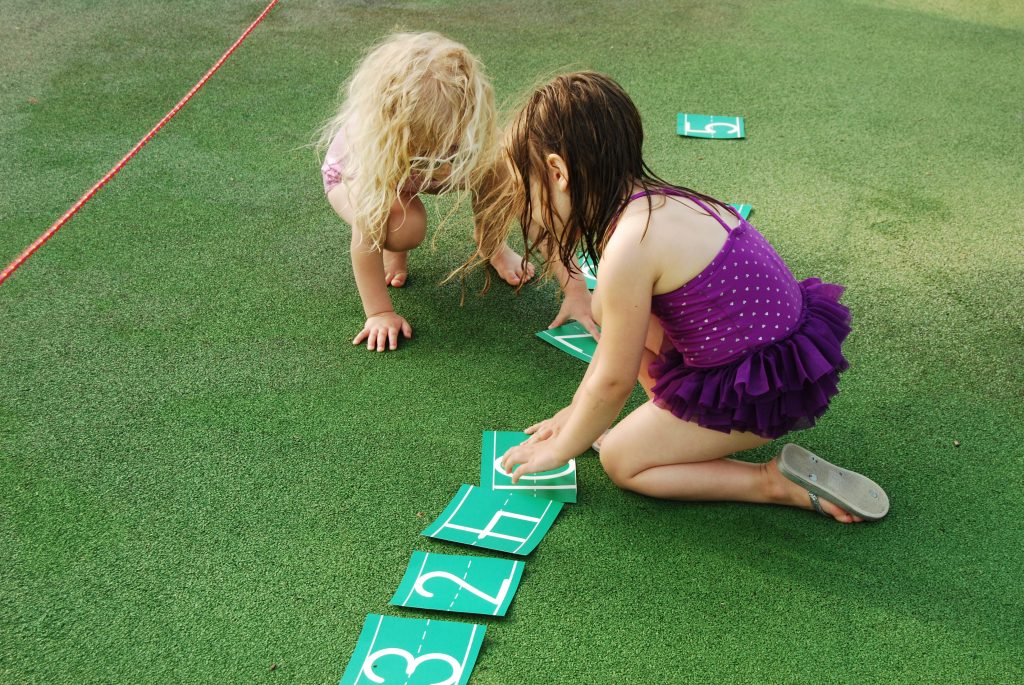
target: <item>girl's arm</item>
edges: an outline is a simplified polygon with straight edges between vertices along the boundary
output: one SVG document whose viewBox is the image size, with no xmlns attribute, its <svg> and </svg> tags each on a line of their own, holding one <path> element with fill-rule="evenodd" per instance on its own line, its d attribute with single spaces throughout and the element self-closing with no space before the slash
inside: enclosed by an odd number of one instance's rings
<svg viewBox="0 0 1024 685">
<path fill-rule="evenodd" d="M 507 451 L 503 464 L 505 469 L 518 464 L 512 479 L 516 481 L 523 475 L 559 467 L 588 448 L 611 424 L 621 411 L 634 388 L 641 362 L 650 318 L 650 309 L 655 273 L 654 259 L 638 240 L 645 226 L 641 223 L 638 230 L 627 232 L 623 221 L 618 228 L 617 240 L 611 241 L 601 263 L 603 321 L 602 334 L 596 353 L 567 413 L 563 427 L 550 439 L 527 443 Z"/>
<path fill-rule="evenodd" d="M 410 324 L 402 317 L 394 312 L 390 296 L 387 290 L 383 260 L 383 251 L 372 247 L 369 241 L 353 226 L 350 250 L 354 276 L 366 317 L 363 329 L 353 340 L 354 346 L 366 340 L 367 349 L 380 351 L 397 349 L 400 332 L 407 338 L 413 337 Z"/>
</svg>

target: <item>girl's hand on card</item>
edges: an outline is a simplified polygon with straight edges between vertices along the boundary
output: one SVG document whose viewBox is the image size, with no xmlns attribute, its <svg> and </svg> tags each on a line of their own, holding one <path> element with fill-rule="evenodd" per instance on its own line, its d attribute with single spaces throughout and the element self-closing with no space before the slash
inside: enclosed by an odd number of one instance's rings
<svg viewBox="0 0 1024 685">
<path fill-rule="evenodd" d="M 591 293 L 584 287 L 567 291 L 557 316 L 551 323 L 548 328 L 555 328 L 572 320 L 578 321 L 595 339 L 599 339 L 600 333 L 592 314 L 591 307 Z"/>
<path fill-rule="evenodd" d="M 376 314 L 367 318 L 363 328 L 353 341 L 353 345 L 357 345 L 366 340 L 367 349 L 382 352 L 388 349 L 393 350 L 397 349 L 399 334 L 403 335 L 407 338 L 412 338 L 412 329 L 409 323 L 402 317 L 393 311 L 389 311 Z"/>
<path fill-rule="evenodd" d="M 557 435 L 568 420 L 571 413 L 572 405 L 564 408 L 550 418 L 532 425 L 523 431 L 532 436 L 525 442 L 528 444 L 546 440 Z"/>
<path fill-rule="evenodd" d="M 533 443 L 524 443 L 508 450 L 502 460 L 502 468 L 506 473 L 510 473 L 513 484 L 517 483 L 522 476 L 558 468 L 568 463 L 571 457 L 559 453 L 554 447 L 556 441 L 550 440 L 543 440 Z"/>
</svg>

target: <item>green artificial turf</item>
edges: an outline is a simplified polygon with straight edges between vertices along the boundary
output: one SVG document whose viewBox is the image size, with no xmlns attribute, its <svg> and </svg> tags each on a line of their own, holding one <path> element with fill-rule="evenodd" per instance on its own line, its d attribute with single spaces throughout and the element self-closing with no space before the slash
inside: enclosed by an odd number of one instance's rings
<svg viewBox="0 0 1024 685">
<path fill-rule="evenodd" d="M 347 255 L 347 230 L 325 203 L 310 138 L 335 105 L 339 87 L 368 43 L 395 28 L 437 30 L 463 42 L 482 58 L 503 102 L 559 69 L 592 68 L 614 75 L 633 96 L 646 121 L 648 162 L 666 178 L 755 208 L 751 218 L 798 274 L 844 283 L 855 321 L 841 393 L 817 428 L 795 436 L 798 442 L 881 482 L 892 498 L 892 514 L 882 523 L 844 527 L 804 511 L 739 504 L 676 504 L 620 492 L 590 454 L 579 459 L 580 494 L 531 557 L 507 619 L 492 619 L 472 682 L 482 685 L 629 683 L 1021 682 L 1024 678 L 1022 391 L 1024 169 L 1024 7 L 1012 0 L 793 0 L 773 2 L 282 2 L 192 103 L 0 290 L 0 677 L 3 683 L 337 683 L 367 613 L 428 616 L 387 606 L 412 550 L 462 551 L 418 535 L 464 483 L 478 482 L 481 430 L 519 430 L 567 403 L 585 367 L 532 336 L 553 318 L 557 304 L 551 285 L 461 298 L 458 284 L 436 285 L 466 254 L 471 217 L 460 211 L 436 245 L 413 253 L 411 282 L 394 300 L 417 334 L 398 354 L 375 354 L 349 344 L 363 321 Z M 263 0 L 40 2 L 0 0 L 0 176 L 0 262 L 12 260 L 168 110 L 260 11 Z M 708 141 L 677 138 L 674 117 L 680 110 L 745 116 L 746 141 Z M 766 460 L 777 444 L 749 455 Z"/>
</svg>

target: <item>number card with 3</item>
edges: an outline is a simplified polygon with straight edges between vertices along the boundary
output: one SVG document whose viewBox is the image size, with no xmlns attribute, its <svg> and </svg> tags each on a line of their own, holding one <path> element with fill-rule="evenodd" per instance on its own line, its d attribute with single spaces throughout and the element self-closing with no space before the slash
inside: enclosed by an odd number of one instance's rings
<svg viewBox="0 0 1024 685">
<path fill-rule="evenodd" d="M 519 584 L 524 568 L 524 562 L 504 559 L 414 552 L 402 581 L 390 603 L 399 606 L 444 611 L 501 616 L 505 615 Z"/>
<path fill-rule="evenodd" d="M 338 685 L 465 685 L 468 681 L 484 636 L 485 626 L 481 625 L 439 621 L 400 618 L 370 614 L 365 621 L 353 655 Z"/>
<path fill-rule="evenodd" d="M 597 346 L 597 342 L 580 323 L 574 321 L 570 323 L 553 329 L 536 332 L 537 337 L 566 352 L 572 356 L 589 363 L 592 359 Z"/>
<path fill-rule="evenodd" d="M 497 432 L 488 431 L 483 433 L 481 465 L 481 486 L 496 491 L 512 491 L 526 495 L 569 503 L 575 503 L 577 499 L 576 463 L 574 459 L 561 468 L 523 476 L 517 484 L 512 483 L 511 475 L 501 468 L 501 460 L 507 450 L 530 438 L 526 433 L 501 431 Z"/>
<path fill-rule="evenodd" d="M 448 507 L 422 534 L 426 536 L 472 546 L 526 556 L 535 549 L 554 521 L 563 505 L 559 502 L 531 497 L 510 492 L 497 492 L 464 484 Z"/>
<path fill-rule="evenodd" d="M 740 139 L 745 137 L 744 121 L 742 117 L 691 114 L 679 113 L 677 117 L 677 134 L 681 136 L 714 139 Z"/>
</svg>

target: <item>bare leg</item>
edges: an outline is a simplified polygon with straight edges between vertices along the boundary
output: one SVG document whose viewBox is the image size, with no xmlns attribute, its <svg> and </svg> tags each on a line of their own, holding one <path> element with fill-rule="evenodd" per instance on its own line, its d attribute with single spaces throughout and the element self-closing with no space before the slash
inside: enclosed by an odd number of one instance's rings
<svg viewBox="0 0 1024 685">
<path fill-rule="evenodd" d="M 383 254 L 385 274 L 385 282 L 392 287 L 404 287 L 408 277 L 408 251 L 420 244 L 425 237 L 427 218 L 424 203 L 415 195 L 400 197 L 392 207 L 389 217 L 388 233 Z"/>
<path fill-rule="evenodd" d="M 755 464 L 724 458 L 730 455 L 766 444 L 769 440 L 751 433 L 722 433 L 682 420 L 649 401 L 630 414 L 606 435 L 600 455 L 603 467 L 615 483 L 623 488 L 653 497 L 692 501 L 738 501 L 792 506 L 807 509 L 812 508 L 807 491 L 784 477 L 777 469 L 774 459 L 766 463 Z M 825 512 L 842 523 L 862 521 L 823 499 L 819 502 Z"/>
</svg>

